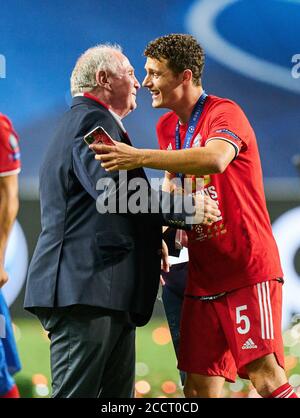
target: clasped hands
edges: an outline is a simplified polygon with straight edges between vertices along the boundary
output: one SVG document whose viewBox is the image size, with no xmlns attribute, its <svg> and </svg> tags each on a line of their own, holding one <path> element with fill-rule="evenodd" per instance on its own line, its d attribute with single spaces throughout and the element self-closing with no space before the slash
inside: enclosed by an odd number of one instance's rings
<svg viewBox="0 0 300 418">
<path fill-rule="evenodd" d="M 130 170 L 144 166 L 143 165 L 143 150 L 128 145 L 118 141 L 113 141 L 115 145 L 93 144 L 89 146 L 96 154 L 94 159 L 101 161 L 101 165 L 107 172 L 122 170 Z M 221 214 L 216 201 L 203 193 L 196 193 L 194 196 L 196 211 L 192 223 L 197 224 L 210 225 L 217 221 Z"/>
<path fill-rule="evenodd" d="M 94 144 L 89 146 L 96 154 L 94 159 L 101 161 L 101 165 L 107 172 L 122 170 L 130 170 L 144 166 L 143 165 L 143 150 L 141 150 L 118 141 L 114 141 L 114 145 Z M 221 214 L 216 201 L 203 193 L 197 193 L 193 195 L 196 210 L 193 219 L 193 224 L 211 225 L 218 220 Z M 162 240 L 162 263 L 161 267 L 164 272 L 169 272 L 168 249 L 166 243 Z M 160 278 L 162 286 L 165 284 L 162 275 Z"/>
</svg>

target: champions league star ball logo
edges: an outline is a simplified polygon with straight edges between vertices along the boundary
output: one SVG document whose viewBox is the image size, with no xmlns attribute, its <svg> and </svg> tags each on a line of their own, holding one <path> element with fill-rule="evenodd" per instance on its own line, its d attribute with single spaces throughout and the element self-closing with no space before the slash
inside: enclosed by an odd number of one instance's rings
<svg viewBox="0 0 300 418">
<path fill-rule="evenodd" d="M 198 224 L 198 225 L 195 226 L 194 229 L 197 234 L 201 234 L 203 231 L 203 230 L 202 226 Z"/>
</svg>

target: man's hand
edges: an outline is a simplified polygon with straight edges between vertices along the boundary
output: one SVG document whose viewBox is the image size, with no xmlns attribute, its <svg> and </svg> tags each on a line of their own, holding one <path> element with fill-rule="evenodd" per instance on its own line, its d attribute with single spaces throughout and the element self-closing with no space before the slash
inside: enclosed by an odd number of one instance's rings
<svg viewBox="0 0 300 418">
<path fill-rule="evenodd" d="M 95 159 L 101 161 L 101 166 L 107 171 L 130 170 L 137 168 L 142 167 L 143 163 L 143 154 L 142 150 L 133 147 L 118 141 L 114 141 L 115 145 L 93 144 L 89 146 L 96 154 Z"/>
<path fill-rule="evenodd" d="M 8 275 L 4 269 L 4 268 L 1 264 L 0 267 L 0 288 L 4 286 L 7 283 L 8 279 Z"/>
<path fill-rule="evenodd" d="M 164 240 L 162 240 L 162 252 L 161 269 L 165 272 L 169 272 L 170 264 L 169 266 L 168 255 L 169 255 L 168 251 L 168 247 Z M 165 284 L 165 282 L 161 274 L 160 277 L 160 282 L 163 287 Z"/>
<path fill-rule="evenodd" d="M 195 201 L 196 211 L 193 222 L 195 224 L 211 225 L 217 221 L 221 214 L 220 210 L 219 210 L 217 202 L 212 199 L 209 196 L 198 193 L 194 196 Z"/>
<path fill-rule="evenodd" d="M 168 257 L 169 255 L 168 251 L 168 247 L 164 240 L 162 240 L 162 266 L 161 266 L 163 271 L 165 272 L 169 272 L 169 264 Z"/>
</svg>

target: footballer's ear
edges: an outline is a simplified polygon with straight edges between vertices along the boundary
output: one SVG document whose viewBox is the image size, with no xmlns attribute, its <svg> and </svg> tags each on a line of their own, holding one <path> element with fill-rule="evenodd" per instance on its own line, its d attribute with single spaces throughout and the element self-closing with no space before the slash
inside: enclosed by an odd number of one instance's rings
<svg viewBox="0 0 300 418">
<path fill-rule="evenodd" d="M 188 83 L 192 81 L 193 79 L 193 72 L 189 69 L 185 69 L 187 70 L 184 70 L 182 74 L 183 80 L 183 82 L 187 82 Z"/>
</svg>

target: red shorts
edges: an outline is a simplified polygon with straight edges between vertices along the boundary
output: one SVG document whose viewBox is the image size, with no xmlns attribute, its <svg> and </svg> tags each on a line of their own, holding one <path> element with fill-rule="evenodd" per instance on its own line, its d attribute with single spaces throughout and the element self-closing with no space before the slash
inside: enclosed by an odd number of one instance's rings
<svg viewBox="0 0 300 418">
<path fill-rule="evenodd" d="M 251 362 L 273 352 L 279 365 L 284 369 L 284 351 L 281 330 L 282 288 L 282 281 L 272 280 L 229 292 L 214 300 L 202 300 L 185 296 L 181 321 L 179 356 L 178 368 L 186 372 L 212 376 L 223 376 L 229 381 L 234 382 L 237 374 L 242 378 L 249 378 L 244 366 Z"/>
</svg>

